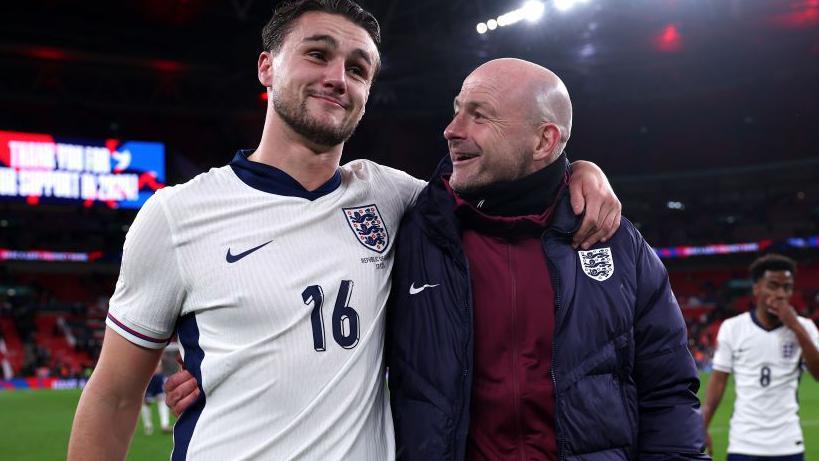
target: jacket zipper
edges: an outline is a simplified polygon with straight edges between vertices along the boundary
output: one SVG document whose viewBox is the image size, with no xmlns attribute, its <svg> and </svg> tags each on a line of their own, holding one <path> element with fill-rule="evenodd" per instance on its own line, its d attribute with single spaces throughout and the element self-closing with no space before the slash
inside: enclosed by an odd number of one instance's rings
<svg viewBox="0 0 819 461">
<path fill-rule="evenodd" d="M 558 365 L 557 357 L 558 355 L 558 345 L 556 338 L 558 323 L 558 313 L 561 307 L 560 286 L 560 279 L 555 266 L 546 250 L 546 242 L 542 239 L 542 244 L 546 260 L 549 267 L 550 275 L 555 295 L 555 299 L 554 303 L 555 307 L 554 326 L 552 338 L 552 365 L 550 374 L 553 382 L 555 399 L 555 429 L 557 441 L 558 459 L 562 461 L 565 460 L 565 445 L 559 425 L 560 404 L 558 386 L 555 370 Z"/>
<path fill-rule="evenodd" d="M 473 351 L 471 346 L 473 333 L 472 300 L 471 278 L 468 259 L 462 252 L 464 273 L 467 281 L 466 285 L 467 289 L 464 309 L 468 324 L 466 330 L 467 334 L 464 348 L 466 364 L 466 368 L 462 371 L 462 377 L 461 386 L 463 394 L 463 398 L 460 411 L 460 419 L 455 423 L 454 439 L 452 440 L 454 457 L 456 461 L 461 461 L 466 458 L 467 440 L 469 425 L 467 417 L 471 402 L 472 370 L 473 364 L 472 357 Z M 463 437 L 462 443 L 458 444 L 458 440 L 461 436 L 458 429 L 463 426 L 463 421 L 467 421 L 466 428 L 466 432 Z"/>
<path fill-rule="evenodd" d="M 514 332 L 512 348 L 513 400 L 513 405 L 515 416 L 515 426 L 517 434 L 518 449 L 521 461 L 526 461 L 526 452 L 522 432 L 522 417 L 521 413 L 522 401 L 520 389 L 519 363 L 518 360 L 519 353 L 518 320 L 519 320 L 517 298 L 516 294 L 517 290 L 515 276 L 511 277 L 512 289 L 511 303 L 513 307 L 512 311 Z M 508 270 L 510 274 L 514 273 L 513 269 L 512 252 L 511 244 L 507 243 L 507 258 Z"/>
</svg>

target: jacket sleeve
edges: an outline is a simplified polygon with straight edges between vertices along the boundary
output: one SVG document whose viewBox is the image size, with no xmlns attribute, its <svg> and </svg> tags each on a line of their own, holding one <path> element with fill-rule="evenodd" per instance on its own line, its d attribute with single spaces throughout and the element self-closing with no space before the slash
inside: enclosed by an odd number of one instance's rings
<svg viewBox="0 0 819 461">
<path fill-rule="evenodd" d="M 703 423 L 697 393 L 700 384 L 695 363 L 688 349 L 686 326 L 680 309 L 672 292 L 666 269 L 655 253 L 635 230 L 637 295 L 635 317 L 635 367 L 633 376 L 637 387 L 639 411 L 638 446 L 640 460 L 710 460 L 709 456 L 703 453 L 704 441 Z"/>
</svg>

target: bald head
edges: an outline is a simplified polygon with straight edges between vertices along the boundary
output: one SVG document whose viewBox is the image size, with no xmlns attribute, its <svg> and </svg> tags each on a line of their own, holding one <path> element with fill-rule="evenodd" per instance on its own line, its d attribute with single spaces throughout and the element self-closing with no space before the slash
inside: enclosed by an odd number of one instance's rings
<svg viewBox="0 0 819 461">
<path fill-rule="evenodd" d="M 497 87 L 496 92 L 510 103 L 518 107 L 525 108 L 533 123 L 537 125 L 553 123 L 560 129 L 560 143 L 555 150 L 554 157 L 558 156 L 563 150 L 570 137 L 572 124 L 572 106 L 568 90 L 560 78 L 547 68 L 528 61 L 514 58 L 501 58 L 488 61 L 477 68 L 464 80 L 464 86 L 474 81 L 489 82 Z"/>
<path fill-rule="evenodd" d="M 571 133 L 572 110 L 568 92 L 562 81 L 552 72 L 536 64 L 522 60 L 505 58 L 490 61 L 477 68 L 466 78 L 454 103 L 455 114 L 443 134 L 448 142 L 453 168 L 449 183 L 458 193 L 479 189 L 494 183 L 514 180 L 528 175 L 553 163 L 563 151 Z"/>
</svg>

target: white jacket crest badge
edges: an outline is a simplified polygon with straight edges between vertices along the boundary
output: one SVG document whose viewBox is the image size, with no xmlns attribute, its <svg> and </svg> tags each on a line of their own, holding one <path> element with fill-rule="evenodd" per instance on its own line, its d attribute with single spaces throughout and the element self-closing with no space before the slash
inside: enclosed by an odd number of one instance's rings
<svg viewBox="0 0 819 461">
<path fill-rule="evenodd" d="M 584 251 L 578 251 L 580 262 L 584 273 L 591 278 L 601 282 L 610 278 L 614 271 L 614 264 L 611 249 L 608 247 Z"/>
</svg>

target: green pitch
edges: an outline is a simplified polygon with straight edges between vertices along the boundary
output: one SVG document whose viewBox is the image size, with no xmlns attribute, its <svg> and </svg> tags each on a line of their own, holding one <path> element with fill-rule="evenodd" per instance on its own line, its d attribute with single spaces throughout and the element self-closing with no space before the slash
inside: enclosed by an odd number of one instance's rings
<svg viewBox="0 0 819 461">
<path fill-rule="evenodd" d="M 80 394 L 79 390 L 39 390 L 25 391 L 15 390 L 13 391 L 0 391 L 0 459 L 7 461 L 32 461 L 65 459 L 71 425 Z M 169 460 L 172 447 L 172 436 L 161 432 L 155 405 L 153 406 L 154 435 L 148 436 L 143 434 L 141 421 L 137 426 L 127 459 L 133 461 L 152 460 Z M 99 436 L 105 437 L 106 433 Z"/>
<path fill-rule="evenodd" d="M 3 460 L 14 461 L 64 459 L 66 451 L 71 423 L 80 391 L 39 391 L 0 391 L 0 454 Z M 807 375 L 802 379 L 799 396 L 801 404 L 800 411 L 806 445 L 806 460 L 819 460 L 819 384 Z M 172 446 L 171 436 L 160 432 L 157 411 L 153 408 L 155 435 L 145 436 L 139 423 L 129 451 L 128 460 L 135 461 L 168 459 Z M 734 397 L 733 382 L 729 379 L 729 385 L 722 403 L 712 423 L 711 431 L 714 443 L 715 461 L 725 460 L 728 424 Z M 703 375 L 700 399 L 709 375 Z"/>
</svg>

